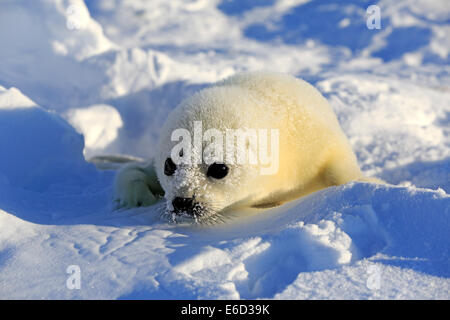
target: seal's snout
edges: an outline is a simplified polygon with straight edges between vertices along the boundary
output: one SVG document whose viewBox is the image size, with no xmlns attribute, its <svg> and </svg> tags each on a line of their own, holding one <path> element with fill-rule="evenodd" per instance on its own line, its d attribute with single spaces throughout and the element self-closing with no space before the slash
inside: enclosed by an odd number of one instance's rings
<svg viewBox="0 0 450 320">
<path fill-rule="evenodd" d="M 171 206 L 167 206 L 167 211 L 165 212 L 170 220 L 174 222 L 190 222 L 203 223 L 207 222 L 207 219 L 210 218 L 214 221 L 216 221 L 215 215 L 215 211 L 211 210 L 212 209 L 204 204 L 206 203 L 197 202 L 195 196 L 190 198 L 176 197 L 171 200 L 172 201 L 168 200 L 168 205 L 170 202 Z"/>
<path fill-rule="evenodd" d="M 175 197 L 172 202 L 173 207 L 175 212 L 185 212 L 191 215 L 195 215 L 194 214 L 195 203 L 193 198 L 189 198 Z"/>
</svg>

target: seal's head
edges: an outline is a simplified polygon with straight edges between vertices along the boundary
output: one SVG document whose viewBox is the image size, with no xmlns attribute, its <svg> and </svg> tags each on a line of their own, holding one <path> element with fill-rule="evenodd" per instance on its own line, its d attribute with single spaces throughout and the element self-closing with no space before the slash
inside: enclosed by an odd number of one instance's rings
<svg viewBox="0 0 450 320">
<path fill-rule="evenodd" d="M 240 181 L 244 181 L 248 175 L 237 165 L 232 166 L 223 163 L 201 164 L 180 164 L 176 165 L 169 154 L 164 163 L 164 177 L 160 179 L 165 192 L 167 206 L 166 213 L 171 221 L 192 221 L 204 223 L 220 221 L 225 219 L 224 212 L 235 205 L 246 197 L 241 185 Z"/>
<path fill-rule="evenodd" d="M 345 136 L 333 111 L 319 91 L 305 81 L 286 75 L 269 72 L 250 72 L 233 76 L 197 93 L 185 100 L 173 110 L 162 128 L 155 156 L 151 164 L 142 169 L 137 165 L 123 168 L 118 175 L 116 191 L 124 202 L 133 203 L 142 198 L 152 203 L 157 199 L 151 196 L 153 191 L 161 193 L 160 185 L 163 189 L 167 202 L 165 213 L 172 221 L 179 222 L 183 221 L 207 223 L 238 215 L 255 212 L 252 210 L 238 210 L 234 209 L 267 208 L 276 206 L 324 188 L 364 178 L 358 165 L 350 144 Z M 155 170 L 160 184 L 154 178 Z"/>
<path fill-rule="evenodd" d="M 172 221 L 193 221 L 204 223 L 225 220 L 227 210 L 246 204 L 261 193 L 257 180 L 260 176 L 259 163 L 250 163 L 245 159 L 239 162 L 235 153 L 231 152 L 231 157 L 228 149 L 231 144 L 236 150 L 243 147 L 243 154 L 249 157 L 249 153 L 254 146 L 249 143 L 250 137 L 245 135 L 245 128 L 257 128 L 258 124 L 255 120 L 243 115 L 260 107 L 261 103 L 246 90 L 238 87 L 226 86 L 204 89 L 181 103 L 169 116 L 161 132 L 155 164 L 158 178 L 165 192 L 167 206 L 166 213 Z M 244 137 L 235 137 L 237 130 L 244 130 Z"/>
</svg>

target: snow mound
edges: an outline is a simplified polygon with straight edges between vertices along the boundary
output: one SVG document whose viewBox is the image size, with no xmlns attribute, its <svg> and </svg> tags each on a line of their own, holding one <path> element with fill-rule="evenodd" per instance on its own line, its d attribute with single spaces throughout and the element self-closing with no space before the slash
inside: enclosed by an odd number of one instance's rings
<svg viewBox="0 0 450 320">
<path fill-rule="evenodd" d="M 440 187 L 447 191 L 450 191 L 449 150 L 449 122 L 448 115 L 450 103 L 450 91 L 444 89 L 433 83 L 415 83 L 411 81 L 393 79 L 386 81 L 380 76 L 364 73 L 357 74 L 335 75 L 321 81 L 317 85 L 327 96 L 331 104 L 338 114 L 339 120 L 345 132 L 349 135 L 351 143 L 356 151 L 361 168 L 369 175 L 377 175 L 389 182 L 395 184 L 414 185 L 419 187 L 436 188 Z"/>
<path fill-rule="evenodd" d="M 111 143 L 115 141 L 118 135 L 118 131 L 123 125 L 121 117 L 117 110 L 111 106 L 101 104 L 103 105 L 95 105 L 84 108 L 67 110 L 65 117 L 70 124 L 79 132 L 84 135 L 85 141 L 85 155 L 87 158 L 98 149 L 105 150 Z"/>
<path fill-rule="evenodd" d="M 448 219 L 450 199 L 444 192 L 393 187 L 360 183 L 327 189 L 280 208 L 244 218 L 236 218 L 228 224 L 204 228 L 170 224 L 159 220 L 158 210 L 154 208 L 111 213 L 99 206 L 95 215 L 58 219 L 58 225 L 34 224 L 5 212 L 0 215 L 0 225 L 8 225 L 8 231 L 0 236 L 2 263 L 2 297 L 23 298 L 124 298 L 176 299 L 331 298 L 339 299 L 352 298 L 448 298 L 449 280 Z M 82 273 L 81 290 L 70 290 L 65 287 L 67 266 L 78 265 Z M 76 211 L 83 205 L 72 200 L 71 210 Z"/>
<path fill-rule="evenodd" d="M 85 3 L 81 0 L 40 1 L 31 3 L 24 1 L 7 0 L 2 2 L 2 9 L 0 13 L 0 42 L 9 44 L 3 48 L 0 55 L 2 59 L 8 58 L 8 62 L 12 62 L 17 51 L 22 52 L 28 51 L 28 58 L 42 58 L 45 54 L 52 53 L 63 56 L 72 56 L 79 60 L 105 52 L 116 46 L 104 36 L 102 28 L 96 21 L 92 19 Z M 47 17 L 44 23 L 40 20 L 43 16 Z"/>
<path fill-rule="evenodd" d="M 83 137 L 75 132 L 73 128 L 57 115 L 48 112 L 36 105 L 16 88 L 6 89 L 0 86 L 0 148 L 2 152 L 0 159 L 0 175 L 5 178 L 11 185 L 32 190 L 42 191 L 54 184 L 70 181 L 82 187 L 89 174 L 95 170 L 85 162 L 82 154 L 84 147 Z"/>
</svg>

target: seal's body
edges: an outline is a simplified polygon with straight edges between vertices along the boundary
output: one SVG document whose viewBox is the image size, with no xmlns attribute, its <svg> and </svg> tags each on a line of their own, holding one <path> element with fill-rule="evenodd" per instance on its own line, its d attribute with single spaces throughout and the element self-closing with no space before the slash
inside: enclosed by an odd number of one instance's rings
<svg viewBox="0 0 450 320">
<path fill-rule="evenodd" d="M 329 186 L 343 184 L 350 181 L 364 179 L 351 147 L 326 99 L 312 86 L 305 81 L 283 74 L 264 72 L 255 72 L 236 75 L 199 92 L 182 102 L 169 116 L 162 130 L 154 161 L 148 164 L 132 164 L 119 171 L 116 181 L 116 197 L 125 206 L 149 205 L 157 201 L 155 195 L 165 193 L 168 211 L 176 220 L 179 216 L 198 220 L 212 218 L 237 207 L 272 207 Z M 177 154 L 190 157 L 189 148 L 179 148 L 179 141 L 174 141 L 173 133 L 181 128 L 195 136 L 197 123 L 201 123 L 203 132 L 212 129 L 216 132 L 227 132 L 231 130 L 254 129 L 256 133 L 276 132 L 279 140 L 270 140 L 265 146 L 278 156 L 276 170 L 269 174 L 261 174 L 267 164 L 246 162 L 242 163 L 226 163 L 227 154 L 222 162 L 202 163 L 175 163 L 173 150 L 178 143 Z M 248 152 L 255 146 L 248 142 L 255 141 L 246 136 L 245 143 Z M 202 147 L 207 144 L 211 137 L 202 136 Z M 156 176 L 162 188 L 155 182 Z"/>
</svg>

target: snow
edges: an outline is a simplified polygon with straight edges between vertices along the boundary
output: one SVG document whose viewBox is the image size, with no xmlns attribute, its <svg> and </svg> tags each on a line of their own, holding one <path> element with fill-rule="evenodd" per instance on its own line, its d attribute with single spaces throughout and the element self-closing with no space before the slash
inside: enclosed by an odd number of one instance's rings
<svg viewBox="0 0 450 320">
<path fill-rule="evenodd" d="M 366 1 L 333 2 L 283 0 L 255 1 L 118 1 L 46 0 L 30 2 L 6 0 L 0 4 L 0 169 L 0 298 L 40 299 L 259 299 L 450 299 L 450 139 L 450 115 L 449 38 L 450 6 L 447 1 L 380 1 L 381 29 L 366 29 Z M 163 206 L 116 211 L 112 209 L 113 170 L 99 171 L 84 158 L 112 153 L 151 158 L 163 121 L 178 102 L 195 91 L 239 71 L 267 69 L 290 73 L 311 82 L 328 98 L 355 151 L 363 171 L 389 182 L 385 185 L 354 183 L 323 190 L 275 209 L 237 213 L 228 223 L 205 227 L 170 223 L 159 218 Z M 66 286 L 71 265 L 79 266 L 82 288 L 71 290 Z"/>
<path fill-rule="evenodd" d="M 84 135 L 85 143 L 85 155 L 88 159 L 91 153 L 95 153 L 97 149 L 104 149 L 116 140 L 119 129 L 123 126 L 123 122 L 117 110 L 111 106 L 103 104 L 94 105 L 84 108 L 74 109 L 70 109 L 65 113 L 65 117 L 67 120 L 76 130 Z"/>
</svg>

